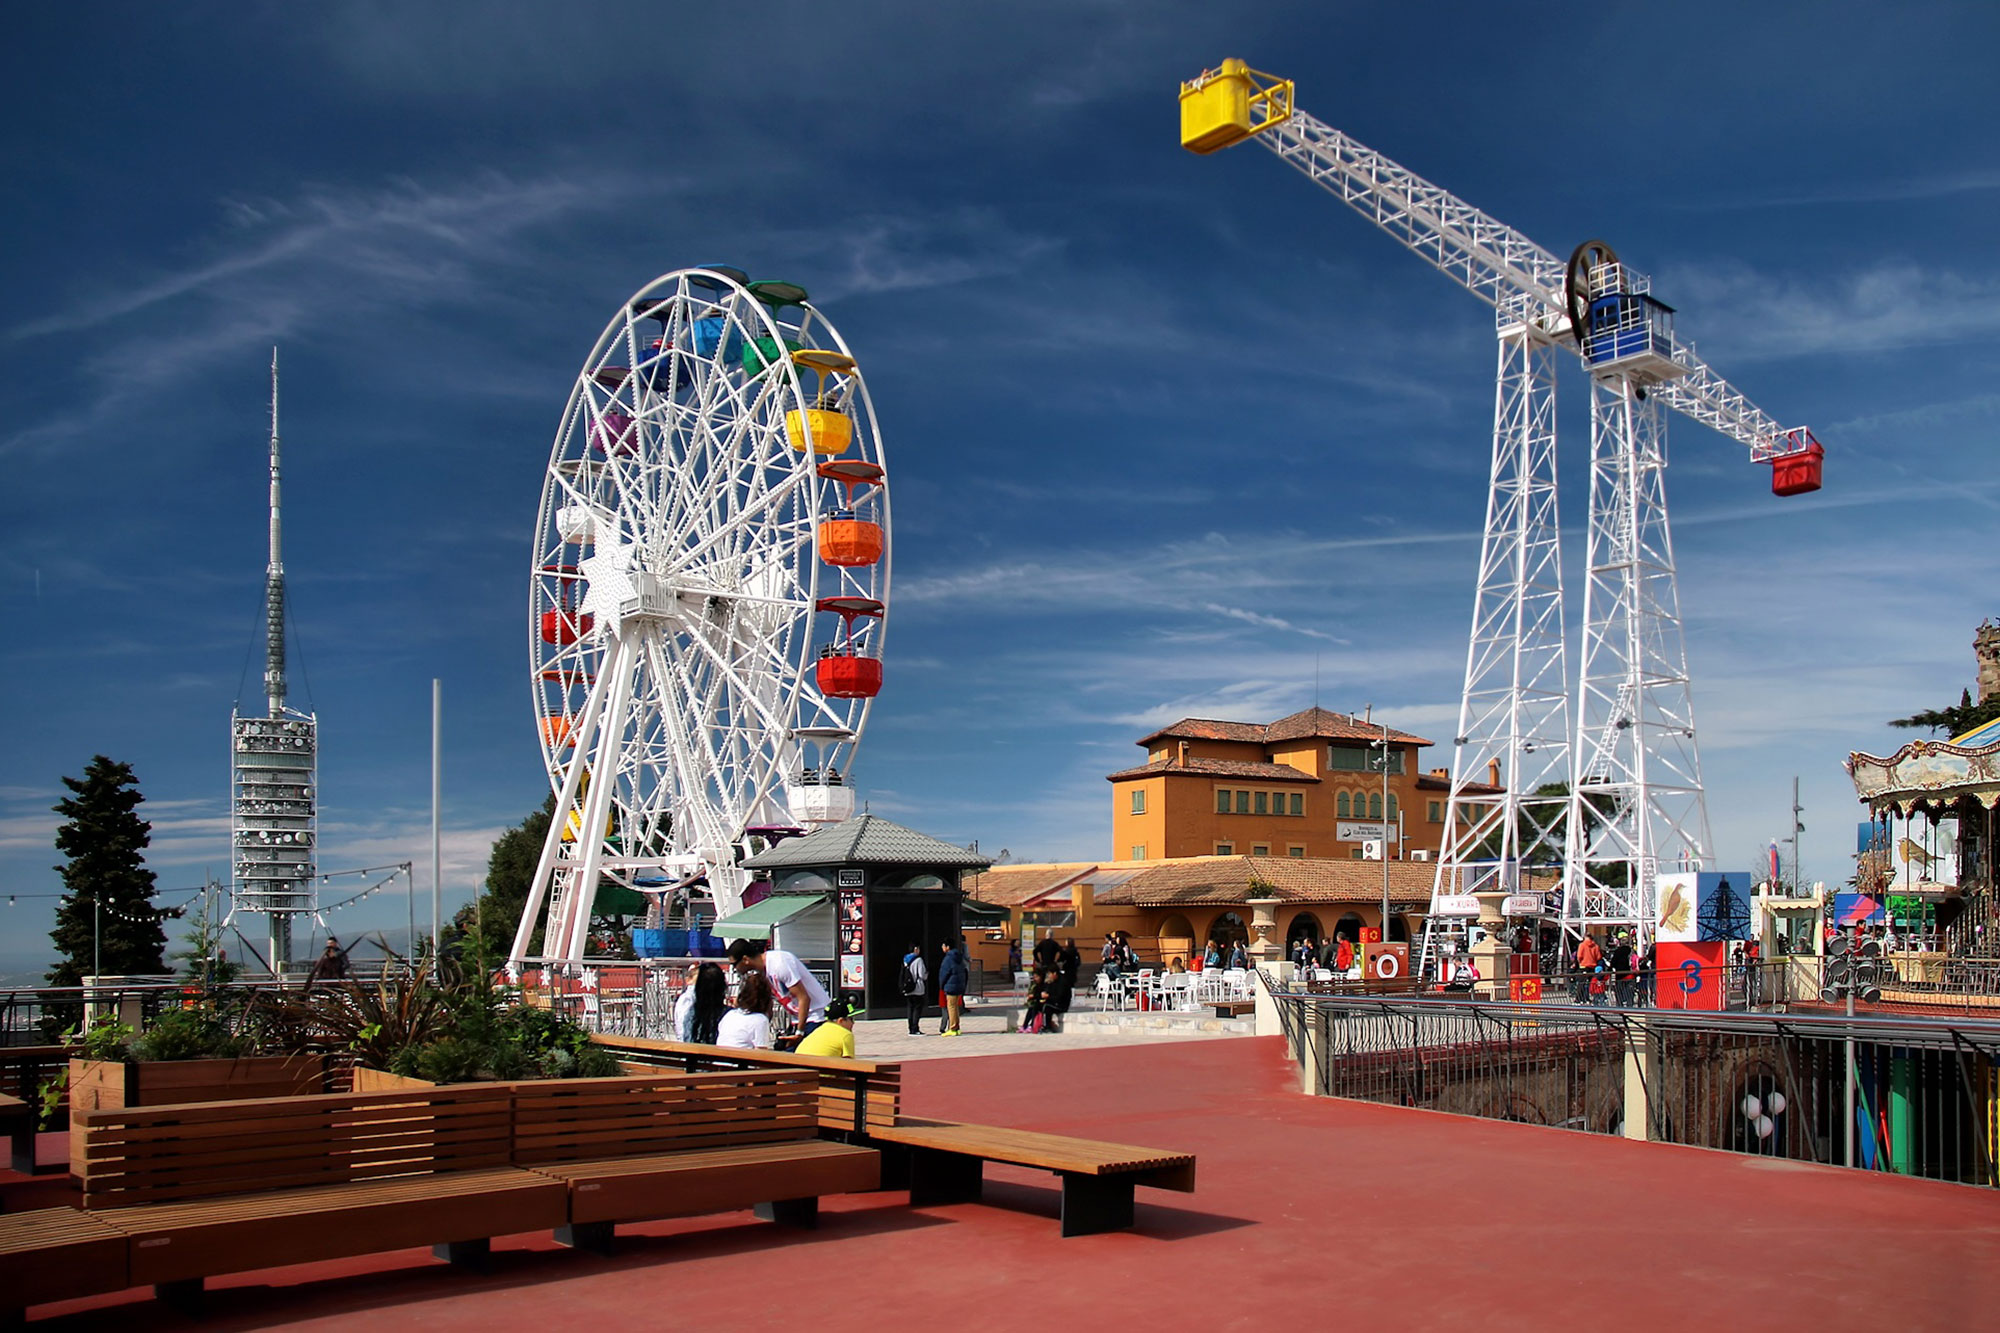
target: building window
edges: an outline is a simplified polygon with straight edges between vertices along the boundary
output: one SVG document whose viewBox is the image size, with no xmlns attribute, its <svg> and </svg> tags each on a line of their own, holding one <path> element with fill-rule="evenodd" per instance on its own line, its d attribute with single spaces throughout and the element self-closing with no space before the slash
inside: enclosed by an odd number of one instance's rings
<svg viewBox="0 0 2000 1333">
<path fill-rule="evenodd" d="M 1134 789 L 1131 793 L 1131 814 L 1136 815 L 1142 815 L 1146 813 L 1146 792 L 1142 789 Z"/>
<path fill-rule="evenodd" d="M 1228 856 L 1234 854 L 1234 847 L 1232 842 L 1217 842 L 1215 845 L 1215 854 L 1219 856 Z"/>
<path fill-rule="evenodd" d="M 1227 789 L 1217 789 L 1216 794 L 1216 809 L 1217 813 L 1227 814 L 1231 812 L 1231 792 Z"/>
<path fill-rule="evenodd" d="M 1137 844 L 1130 847 L 1130 859 L 1134 861 L 1138 861 L 1146 859 L 1147 847 L 1143 844 Z"/>
<path fill-rule="evenodd" d="M 1266 792 L 1259 791 L 1254 794 L 1254 814 L 1263 815 L 1268 813 L 1267 805 L 1268 799 Z"/>
<path fill-rule="evenodd" d="M 1346 772 L 1381 772 L 1381 766 L 1373 760 L 1377 751 L 1366 745 L 1334 745 L 1329 747 L 1328 770 Z M 1401 775 L 1405 770 L 1405 750 L 1393 746 L 1389 751 L 1388 772 L 1393 775 Z"/>
<path fill-rule="evenodd" d="M 1294 792 L 1289 795 L 1289 812 L 1291 816 L 1302 817 L 1304 813 L 1303 793 Z"/>
<path fill-rule="evenodd" d="M 1341 819 L 1349 818 L 1351 813 L 1350 794 L 1346 791 L 1340 791 L 1337 797 L 1337 817 Z"/>
<path fill-rule="evenodd" d="M 1235 813 L 1244 814 L 1250 813 L 1250 792 L 1238 789 L 1235 793 Z"/>
<path fill-rule="evenodd" d="M 1356 859 L 1358 860 L 1363 858 L 1363 849 L 1359 847 L 1351 848 L 1350 855 L 1351 859 Z"/>
<path fill-rule="evenodd" d="M 1440 823 L 1444 822 L 1443 808 L 1444 802 L 1432 800 L 1428 802 L 1428 823 Z"/>
<path fill-rule="evenodd" d="M 1292 845 L 1287 847 L 1287 854 L 1290 858 L 1299 859 L 1304 859 L 1306 854 L 1306 850 L 1304 846 L 1296 845 Z"/>
<path fill-rule="evenodd" d="M 1380 820 L 1382 816 L 1382 803 L 1380 792 L 1369 795 L 1368 801 L 1369 813 L 1368 817 L 1372 820 Z"/>
<path fill-rule="evenodd" d="M 1386 817 L 1389 822 L 1394 823 L 1398 818 L 1398 806 L 1396 793 L 1391 792 L 1387 798 Z"/>
<path fill-rule="evenodd" d="M 1258 856 L 1267 856 L 1271 853 L 1268 845 L 1253 845 L 1251 854 Z"/>
</svg>

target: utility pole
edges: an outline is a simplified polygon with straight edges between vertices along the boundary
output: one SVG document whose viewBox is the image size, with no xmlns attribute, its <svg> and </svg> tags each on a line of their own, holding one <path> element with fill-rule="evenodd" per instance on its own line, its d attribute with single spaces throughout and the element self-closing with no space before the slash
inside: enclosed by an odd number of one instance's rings
<svg viewBox="0 0 2000 1333">
<path fill-rule="evenodd" d="M 441 923 L 440 843 L 441 779 L 441 719 L 442 697 L 441 678 L 433 678 L 432 712 L 431 838 L 430 846 L 432 891 L 431 942 L 434 960 L 437 954 Z"/>
<path fill-rule="evenodd" d="M 1800 778 L 1795 775 L 1792 808 L 1793 824 L 1791 841 L 1793 854 L 1793 885 L 1792 892 L 1794 896 L 1802 894 L 1803 883 L 1802 879 L 1800 837 L 1803 827 L 1800 817 L 1802 813 L 1802 806 L 1800 800 Z"/>
</svg>

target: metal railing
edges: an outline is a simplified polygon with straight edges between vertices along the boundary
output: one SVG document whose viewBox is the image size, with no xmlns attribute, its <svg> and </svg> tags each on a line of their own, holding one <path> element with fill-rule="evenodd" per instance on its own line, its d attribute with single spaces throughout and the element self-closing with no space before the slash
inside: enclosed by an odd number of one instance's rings
<svg viewBox="0 0 2000 1333">
<path fill-rule="evenodd" d="M 1907 1017 L 1695 1012 L 1496 1002 L 1445 996 L 1364 998 L 1273 988 L 1281 1024 L 1313 1093 L 1987 1186 L 2000 1186 L 2000 1021 Z"/>
</svg>

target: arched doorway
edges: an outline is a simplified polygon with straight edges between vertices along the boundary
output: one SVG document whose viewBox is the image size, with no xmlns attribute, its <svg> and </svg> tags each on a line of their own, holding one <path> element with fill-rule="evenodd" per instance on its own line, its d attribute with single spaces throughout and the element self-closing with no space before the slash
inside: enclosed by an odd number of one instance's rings
<svg viewBox="0 0 2000 1333">
<path fill-rule="evenodd" d="M 1209 926 L 1208 939 L 1222 946 L 1225 951 L 1232 945 L 1238 942 L 1248 943 L 1248 931 L 1241 917 L 1235 911 L 1225 911 L 1217 916 Z"/>
<path fill-rule="evenodd" d="M 1180 914 L 1171 914 L 1162 920 L 1158 927 L 1158 965 L 1165 968 L 1176 956 L 1184 961 L 1194 948 L 1194 931 L 1187 917 Z"/>
<path fill-rule="evenodd" d="M 1350 912 L 1341 916 L 1333 928 L 1335 938 L 1345 938 L 1354 943 L 1360 943 L 1363 926 L 1362 918 L 1357 914 Z"/>
<path fill-rule="evenodd" d="M 1399 914 L 1392 914 L 1390 918 L 1387 939 L 1392 942 L 1399 942 L 1408 943 L 1410 939 L 1407 919 Z"/>
<path fill-rule="evenodd" d="M 1291 958 L 1300 940 L 1305 939 L 1316 949 L 1324 934 L 1320 921 L 1314 913 L 1302 910 L 1292 920 L 1288 928 L 1285 942 L 1284 955 L 1287 959 Z"/>
</svg>

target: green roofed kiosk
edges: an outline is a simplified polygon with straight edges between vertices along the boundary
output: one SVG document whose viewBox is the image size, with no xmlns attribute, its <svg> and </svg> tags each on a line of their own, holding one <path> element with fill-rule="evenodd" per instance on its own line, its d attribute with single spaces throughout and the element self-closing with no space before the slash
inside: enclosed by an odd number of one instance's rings
<svg viewBox="0 0 2000 1333">
<path fill-rule="evenodd" d="M 780 843 L 742 863 L 772 881 L 772 895 L 717 924 L 715 931 L 726 940 L 760 934 L 795 953 L 816 970 L 827 960 L 835 982 L 831 991 L 876 1018 L 902 1015 L 901 961 L 911 943 L 921 944 L 929 967 L 931 999 L 935 1003 L 937 962 L 945 939 L 962 931 L 962 873 L 989 868 L 990 859 L 873 815 L 865 814 Z M 830 906 L 831 947 L 823 957 L 792 946 L 787 940 L 816 941 L 811 924 Z"/>
</svg>

